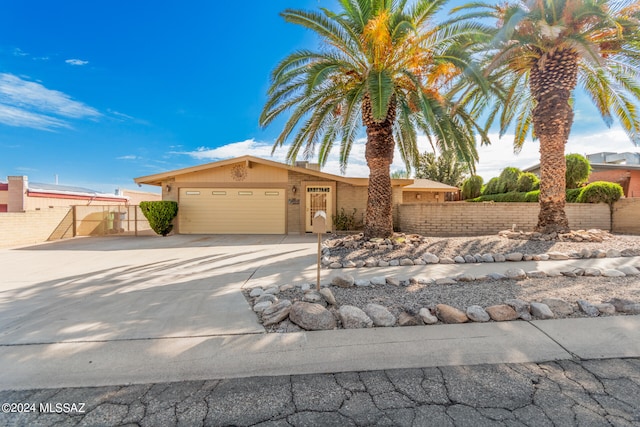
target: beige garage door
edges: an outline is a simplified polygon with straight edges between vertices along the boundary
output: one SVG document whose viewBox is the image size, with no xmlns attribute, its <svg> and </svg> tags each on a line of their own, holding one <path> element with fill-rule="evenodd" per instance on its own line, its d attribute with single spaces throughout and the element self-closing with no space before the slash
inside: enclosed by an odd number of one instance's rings
<svg viewBox="0 0 640 427">
<path fill-rule="evenodd" d="M 185 234 L 285 234 L 285 189 L 275 189 L 253 188 L 248 189 L 230 188 L 181 188 L 179 204 L 179 232 Z"/>
</svg>

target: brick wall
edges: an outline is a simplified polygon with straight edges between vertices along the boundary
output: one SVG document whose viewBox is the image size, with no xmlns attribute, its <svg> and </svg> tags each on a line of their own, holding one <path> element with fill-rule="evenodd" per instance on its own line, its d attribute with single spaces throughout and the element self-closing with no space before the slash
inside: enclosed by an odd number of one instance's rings
<svg viewBox="0 0 640 427">
<path fill-rule="evenodd" d="M 640 234 L 640 198 L 628 198 L 626 199 L 622 199 L 614 204 L 613 221 L 614 227 L 614 231 L 620 233 Z"/>
<path fill-rule="evenodd" d="M 58 207 L 49 209 L 37 211 L 0 213 L 0 247 L 25 245 L 47 241 L 52 235 L 59 225 L 67 216 L 70 210 L 68 207 Z"/>
<path fill-rule="evenodd" d="M 510 229 L 514 223 L 518 230 L 532 230 L 536 224 L 539 210 L 538 204 L 530 203 L 475 203 L 460 202 L 456 203 L 446 203 L 404 204 L 399 206 L 399 223 L 401 232 L 414 233 L 433 236 L 457 236 L 494 234 L 501 230 Z M 610 230 L 610 212 L 607 204 L 567 204 L 566 211 L 572 229 L 584 229 L 595 228 Z"/>
</svg>

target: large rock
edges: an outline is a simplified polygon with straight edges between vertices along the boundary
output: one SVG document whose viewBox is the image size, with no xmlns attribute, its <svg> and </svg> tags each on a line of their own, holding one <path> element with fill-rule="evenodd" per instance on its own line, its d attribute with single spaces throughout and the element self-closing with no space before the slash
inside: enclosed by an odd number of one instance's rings
<svg viewBox="0 0 640 427">
<path fill-rule="evenodd" d="M 505 255 L 506 262 L 507 261 L 512 261 L 514 262 L 521 261 L 523 257 L 523 254 L 518 252 L 512 252 L 514 253 L 509 253 Z"/>
<path fill-rule="evenodd" d="M 551 260 L 565 260 L 569 259 L 569 255 L 565 254 L 567 253 L 557 252 L 548 252 L 547 254 Z"/>
<path fill-rule="evenodd" d="M 257 313 L 261 313 L 262 312 L 273 304 L 273 302 L 269 301 L 261 301 L 263 302 L 256 303 L 253 308 L 253 311 Z"/>
<path fill-rule="evenodd" d="M 474 256 L 469 254 L 465 255 L 463 256 L 465 257 L 463 257 L 466 263 L 475 263 L 476 261 Z"/>
<path fill-rule="evenodd" d="M 498 253 L 497 254 L 493 254 L 494 261 L 497 262 L 505 262 L 506 260 L 506 258 L 504 254 Z"/>
<path fill-rule="evenodd" d="M 429 253 L 425 253 L 422 257 L 423 260 L 428 264 L 435 264 L 439 263 L 439 256 L 438 258 L 435 254 Z"/>
<path fill-rule="evenodd" d="M 640 275 L 640 269 L 639 271 L 636 267 L 630 266 L 622 266 L 617 269 L 617 270 L 623 273 L 628 276 L 633 276 Z"/>
<path fill-rule="evenodd" d="M 518 319 L 519 318 L 523 320 L 528 321 L 532 319 L 530 312 L 530 304 L 527 302 L 520 299 L 510 299 L 505 301 L 506 304 L 513 308 L 518 315 Z"/>
<path fill-rule="evenodd" d="M 257 297 L 263 294 L 264 292 L 264 290 L 262 288 L 258 287 L 252 289 L 249 295 L 251 297 Z"/>
<path fill-rule="evenodd" d="M 313 303 L 321 303 L 319 304 L 325 303 L 324 297 L 317 291 L 313 290 L 311 290 L 304 293 L 303 297 L 303 301 Z"/>
<path fill-rule="evenodd" d="M 456 256 L 453 258 L 456 263 L 466 263 L 465 259 L 461 256 Z"/>
<path fill-rule="evenodd" d="M 584 271 L 584 276 L 593 277 L 599 276 L 601 275 L 601 271 L 599 269 L 595 268 L 585 268 Z"/>
<path fill-rule="evenodd" d="M 355 286 L 358 287 L 367 287 L 371 285 L 371 283 L 369 280 L 365 279 L 356 279 L 355 282 Z"/>
<path fill-rule="evenodd" d="M 386 283 L 386 278 L 383 276 L 376 276 L 372 278 L 371 277 L 370 281 L 372 285 L 378 286 L 385 285 Z"/>
<path fill-rule="evenodd" d="M 344 288 L 346 288 L 354 286 L 355 280 L 353 276 L 348 274 L 341 274 L 334 276 L 332 279 L 332 285 Z"/>
<path fill-rule="evenodd" d="M 303 302 L 295 302 L 291 308 L 289 315 L 289 319 L 294 323 L 306 330 L 328 330 L 336 328 L 337 324 L 336 320 L 332 313 L 320 304 L 316 304 Z"/>
<path fill-rule="evenodd" d="M 486 263 L 491 263 L 495 262 L 495 260 L 492 254 L 488 253 L 486 253 L 481 255 L 482 260 Z"/>
<path fill-rule="evenodd" d="M 601 303 L 599 304 L 594 304 L 594 305 L 598 310 L 600 314 L 604 314 L 609 315 L 615 314 L 615 308 L 613 304 L 607 303 Z"/>
<path fill-rule="evenodd" d="M 441 257 L 439 261 L 440 264 L 454 264 L 455 262 L 452 258 L 448 257 Z"/>
<path fill-rule="evenodd" d="M 456 280 L 462 282 L 470 282 L 475 280 L 475 278 L 472 274 L 466 273 L 464 273 L 457 276 L 456 275 Z"/>
<path fill-rule="evenodd" d="M 485 310 L 488 313 L 492 320 L 497 321 L 507 321 L 516 320 L 518 317 L 518 315 L 514 309 L 508 305 L 504 304 L 487 307 Z"/>
<path fill-rule="evenodd" d="M 527 277 L 525 272 L 523 269 L 515 268 L 511 268 L 513 269 L 509 269 L 503 274 L 507 277 L 505 278 L 520 280 L 520 279 L 524 279 Z"/>
<path fill-rule="evenodd" d="M 271 294 L 264 293 L 255 299 L 254 304 L 257 304 L 262 303 L 266 301 L 274 303 L 278 302 L 278 298 L 275 295 Z"/>
<path fill-rule="evenodd" d="M 430 310 L 427 308 L 421 308 L 419 311 L 419 315 L 424 323 L 428 325 L 437 323 L 438 322 L 438 318 L 432 314 Z"/>
<path fill-rule="evenodd" d="M 585 300 L 578 300 L 577 302 L 579 307 L 581 311 L 588 315 L 590 317 L 596 317 L 599 315 L 599 311 L 597 307 Z"/>
<path fill-rule="evenodd" d="M 399 316 L 398 317 L 398 325 L 401 326 L 417 326 L 423 324 L 420 316 L 411 314 L 406 312 L 401 312 Z"/>
<path fill-rule="evenodd" d="M 555 315 L 560 316 L 568 316 L 574 313 L 576 309 L 574 305 L 564 300 L 556 298 L 547 298 L 540 301 L 549 307 Z"/>
<path fill-rule="evenodd" d="M 401 258 L 399 262 L 400 266 L 410 266 L 414 265 L 414 261 L 408 258 Z"/>
<path fill-rule="evenodd" d="M 456 284 L 457 282 L 455 279 L 447 277 L 443 278 L 436 279 L 435 284 L 438 285 L 445 285 Z"/>
<path fill-rule="evenodd" d="M 367 315 L 373 322 L 374 326 L 389 327 L 395 325 L 397 319 L 388 309 L 383 306 L 376 304 L 370 303 L 365 306 L 364 311 Z"/>
<path fill-rule="evenodd" d="M 602 272 L 602 274 L 603 276 L 608 277 L 624 277 L 625 275 L 625 273 L 615 269 L 607 269 Z"/>
<path fill-rule="evenodd" d="M 269 326 L 278 323 L 287 318 L 290 312 L 292 305 L 291 301 L 285 299 L 265 309 L 262 313 L 262 321 L 264 326 Z"/>
<path fill-rule="evenodd" d="M 343 326 L 346 329 L 353 329 L 368 328 L 373 326 L 373 321 L 364 311 L 357 307 L 348 305 L 344 305 L 339 308 L 338 313 Z"/>
<path fill-rule="evenodd" d="M 467 323 L 469 319 L 466 314 L 462 311 L 454 307 L 448 305 L 442 304 L 438 304 L 436 307 L 436 313 L 438 318 L 445 323 L 452 324 Z"/>
<path fill-rule="evenodd" d="M 486 322 L 490 320 L 490 316 L 481 306 L 477 305 L 473 305 L 466 308 L 466 314 L 469 319 L 474 322 Z"/>
<path fill-rule="evenodd" d="M 606 252 L 606 257 L 611 258 L 616 258 L 621 256 L 621 252 L 619 250 L 615 249 L 611 248 L 613 249 L 608 249 Z"/>
<path fill-rule="evenodd" d="M 612 298 L 608 303 L 612 304 L 615 308 L 616 311 L 621 312 L 624 306 L 634 304 L 634 301 L 628 299 L 618 298 Z"/>
<path fill-rule="evenodd" d="M 531 313 L 534 317 L 541 319 L 549 319 L 554 318 L 554 315 L 550 308 L 545 304 L 543 303 L 532 302 L 530 305 Z"/>
<path fill-rule="evenodd" d="M 527 277 L 532 278 L 542 278 L 547 277 L 547 275 L 544 271 L 534 270 L 535 271 L 530 271 L 526 272 Z"/>
<path fill-rule="evenodd" d="M 331 305 L 336 305 L 337 302 L 333 293 L 330 289 L 326 288 L 321 288 L 319 292 L 327 303 Z"/>
</svg>

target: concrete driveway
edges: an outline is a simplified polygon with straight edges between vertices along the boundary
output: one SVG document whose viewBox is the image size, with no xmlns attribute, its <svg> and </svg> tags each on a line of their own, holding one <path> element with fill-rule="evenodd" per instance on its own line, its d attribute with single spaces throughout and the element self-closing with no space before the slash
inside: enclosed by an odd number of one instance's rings
<svg viewBox="0 0 640 427">
<path fill-rule="evenodd" d="M 177 235 L 168 237 L 113 237 L 76 239 L 14 249 L 0 249 L 1 280 L 0 285 L 0 345 L 87 342 L 244 334 L 265 332 L 239 290 L 249 281 L 296 282 L 312 276 L 315 259 L 315 238 L 311 236 L 228 236 Z"/>
</svg>

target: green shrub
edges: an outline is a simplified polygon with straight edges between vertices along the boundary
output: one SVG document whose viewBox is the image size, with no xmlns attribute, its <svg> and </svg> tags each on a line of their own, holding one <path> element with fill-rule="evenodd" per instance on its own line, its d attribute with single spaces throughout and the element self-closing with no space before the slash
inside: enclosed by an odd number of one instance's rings
<svg viewBox="0 0 640 427">
<path fill-rule="evenodd" d="M 577 188 L 573 189 L 567 189 L 566 192 L 566 201 L 569 203 L 577 203 L 578 196 L 579 196 L 582 190 L 582 188 Z"/>
<path fill-rule="evenodd" d="M 501 189 L 501 184 L 498 178 L 494 177 L 489 180 L 486 185 L 482 194 L 483 196 L 486 195 L 491 195 L 500 193 L 504 192 Z"/>
<path fill-rule="evenodd" d="M 575 189 L 581 187 L 588 179 L 591 169 L 588 159 L 579 154 L 569 154 L 565 156 L 566 164 L 566 172 L 565 176 L 567 189 Z"/>
<path fill-rule="evenodd" d="M 577 198 L 577 203 L 606 203 L 611 205 L 622 197 L 623 193 L 623 189 L 619 184 L 615 183 L 600 181 L 596 181 L 582 188 Z"/>
<path fill-rule="evenodd" d="M 354 208 L 352 214 L 347 214 L 343 208 L 341 208 L 341 212 L 335 215 L 332 215 L 332 220 L 336 231 L 347 231 L 354 230 L 356 226 L 356 213 L 358 209 Z"/>
<path fill-rule="evenodd" d="M 461 194 L 463 199 L 470 199 L 475 198 L 481 195 L 482 188 L 483 184 L 483 179 L 480 175 L 475 175 L 468 178 L 463 182 Z"/>
<path fill-rule="evenodd" d="M 531 191 L 525 193 L 525 202 L 537 202 L 539 201 L 539 197 L 540 191 L 539 189 Z"/>
<path fill-rule="evenodd" d="M 523 171 L 515 167 L 507 167 L 502 170 L 499 177 L 500 185 L 499 187 L 501 191 L 499 192 L 504 193 L 513 192 L 518 190 L 518 184 L 519 178 Z"/>
<path fill-rule="evenodd" d="M 539 189 L 539 180 L 537 176 L 530 172 L 522 173 L 519 177 L 517 183 L 517 191 L 522 192 L 528 192 L 533 191 Z"/>
<path fill-rule="evenodd" d="M 177 202 L 171 201 L 147 201 L 139 203 L 142 212 L 148 221 L 152 229 L 158 234 L 164 236 L 170 233 L 173 227 L 172 221 L 176 217 L 178 210 L 178 206 Z"/>
<path fill-rule="evenodd" d="M 520 202 L 535 203 L 539 201 L 540 190 L 535 190 L 528 192 L 513 192 L 489 195 L 484 195 L 476 198 L 465 200 L 469 202 L 483 202 L 487 201 L 500 202 Z M 576 192 L 580 193 L 581 189 L 566 190 L 566 201 L 570 203 L 574 203 L 576 202 L 575 198 L 577 197 Z"/>
</svg>

